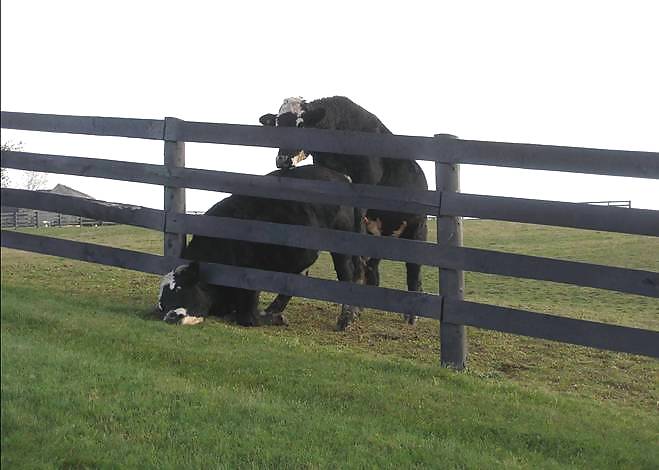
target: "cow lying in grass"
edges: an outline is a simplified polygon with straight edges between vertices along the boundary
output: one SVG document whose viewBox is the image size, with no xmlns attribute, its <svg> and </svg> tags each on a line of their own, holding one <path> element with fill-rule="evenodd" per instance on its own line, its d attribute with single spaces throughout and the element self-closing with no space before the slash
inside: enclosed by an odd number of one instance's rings
<svg viewBox="0 0 659 470">
<path fill-rule="evenodd" d="M 221 316 L 234 315 L 238 323 L 245 326 L 253 326 L 267 324 L 285 324 L 286 320 L 281 313 L 290 296 L 279 296 L 267 311 L 259 311 L 259 291 L 206 284 L 200 277 L 198 261 L 202 261 L 288 273 L 302 273 L 318 259 L 318 251 L 314 250 L 235 240 L 195 236 L 182 252 L 182 257 L 193 262 L 178 267 L 163 277 L 157 308 L 166 321 L 184 323 L 198 321 L 189 317 Z M 350 207 L 327 204 L 314 204 L 302 202 L 265 199 L 247 196 L 233 195 L 215 204 L 205 215 L 254 220 L 348 231 L 361 231 L 361 222 L 358 211 Z M 349 182 L 349 178 L 332 170 L 311 165 L 288 170 L 276 170 L 271 176 L 341 182 Z M 336 253 L 331 253 L 337 276 L 340 281 L 355 282 L 363 275 L 363 269 L 357 257 Z M 342 315 L 349 315 L 354 307 L 344 306 Z"/>
</svg>

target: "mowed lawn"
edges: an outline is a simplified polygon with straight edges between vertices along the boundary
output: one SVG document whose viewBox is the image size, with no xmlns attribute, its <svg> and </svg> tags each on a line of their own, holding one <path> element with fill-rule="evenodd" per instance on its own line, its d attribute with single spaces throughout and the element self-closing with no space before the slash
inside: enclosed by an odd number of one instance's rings
<svg viewBox="0 0 659 470">
<path fill-rule="evenodd" d="M 252 468 L 399 468 L 403 467 L 464 468 L 655 468 L 659 465 L 658 360 L 469 328 L 469 369 L 461 374 L 438 367 L 438 323 L 423 318 L 416 327 L 405 326 L 398 315 L 366 310 L 358 324 L 348 332 L 335 332 L 336 304 L 294 298 L 287 311 L 290 327 L 244 329 L 215 318 L 195 327 L 172 327 L 154 318 L 151 312 L 159 288 L 156 276 L 10 250 L 2 249 L 2 468 Z M 465 221 L 466 246 L 659 271 L 659 241 L 653 238 L 484 221 Z M 659 331 L 659 300 L 558 284 L 466 273 L 466 299 Z M 39 233 L 160 254 L 162 239 L 159 233 L 121 226 L 89 228 L 40 229 Z M 382 264 L 383 286 L 404 287 L 404 266 L 400 263 Z M 311 276 L 334 278 L 326 254 L 311 270 Z M 438 291 L 437 270 L 424 267 L 424 286 L 429 293 Z"/>
</svg>

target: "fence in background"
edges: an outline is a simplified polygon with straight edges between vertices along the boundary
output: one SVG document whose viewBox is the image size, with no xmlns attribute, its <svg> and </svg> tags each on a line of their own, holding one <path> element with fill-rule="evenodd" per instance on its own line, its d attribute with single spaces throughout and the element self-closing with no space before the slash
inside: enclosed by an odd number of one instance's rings
<svg viewBox="0 0 659 470">
<path fill-rule="evenodd" d="M 96 219 L 59 213 L 46 213 L 42 211 L 22 210 L 21 211 L 0 213 L 0 226 L 3 228 L 28 228 L 76 226 L 90 226 L 113 225 L 113 222 L 106 222 Z"/>
<path fill-rule="evenodd" d="M 622 200 L 620 201 L 600 201 L 588 202 L 584 202 L 584 204 L 599 205 L 603 205 L 607 206 L 616 207 L 631 208 L 631 200 Z"/>
<path fill-rule="evenodd" d="M 465 366 L 467 346 L 464 325 L 618 351 L 659 357 L 659 332 L 651 331 L 464 301 L 463 270 L 584 286 L 658 298 L 659 294 L 659 273 L 462 247 L 461 217 L 471 217 L 653 236 L 659 236 L 659 211 L 467 194 L 459 193 L 459 163 L 659 179 L 659 153 L 654 153 L 461 140 L 444 135 L 420 137 L 191 122 L 170 118 L 159 120 L 50 115 L 2 112 L 2 128 L 164 140 L 164 165 L 156 165 L 58 155 L 2 151 L 2 167 L 164 185 L 165 211 L 14 189 L 2 189 L 3 203 L 17 207 L 52 211 L 149 228 L 165 232 L 165 257 L 11 231 L 2 231 L 2 246 L 61 256 L 162 275 L 185 261 L 178 258 L 186 233 L 325 250 L 439 267 L 442 281 L 441 295 L 402 291 L 203 262 L 202 271 L 208 282 L 247 289 L 256 289 L 434 318 L 441 322 L 441 363 L 459 368 Z M 184 142 L 193 142 L 292 148 L 348 154 L 435 161 L 437 191 L 404 191 L 398 188 L 310 181 L 185 168 Z M 185 214 L 185 187 L 277 199 L 338 203 L 351 206 L 433 215 L 438 217 L 438 244 L 295 226 Z"/>
</svg>

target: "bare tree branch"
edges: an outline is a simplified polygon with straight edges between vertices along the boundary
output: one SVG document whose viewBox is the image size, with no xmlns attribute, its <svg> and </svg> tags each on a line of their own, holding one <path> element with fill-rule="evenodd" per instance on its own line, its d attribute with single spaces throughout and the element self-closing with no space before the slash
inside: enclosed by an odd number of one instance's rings
<svg viewBox="0 0 659 470">
<path fill-rule="evenodd" d="M 0 145 L 0 149 L 3 151 L 20 151 L 22 148 L 22 142 L 14 143 L 9 142 L 5 142 Z M 4 168 L 0 168 L 1 178 L 1 187 L 7 187 L 11 184 L 11 180 L 8 169 Z"/>
</svg>

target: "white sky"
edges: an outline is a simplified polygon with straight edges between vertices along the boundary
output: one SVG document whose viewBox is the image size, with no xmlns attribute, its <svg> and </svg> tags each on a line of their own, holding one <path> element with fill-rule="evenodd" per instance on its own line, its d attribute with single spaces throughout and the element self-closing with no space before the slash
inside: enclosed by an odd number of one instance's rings
<svg viewBox="0 0 659 470">
<path fill-rule="evenodd" d="M 308 100 L 343 94 L 377 115 L 394 133 L 412 135 L 450 133 L 468 139 L 634 150 L 659 151 L 659 35 L 657 7 L 653 2 L 523 1 L 290 2 L 102 1 L 49 1 L 1 0 L 1 108 L 8 111 L 163 119 L 166 115 L 197 121 L 257 124 L 260 114 L 275 112 L 285 97 L 302 96 Z M 567 201 L 631 200 L 634 207 L 659 209 L 659 181 L 471 166 L 462 166 L 462 192 Z M 162 164 L 163 143 L 124 139 L 2 131 L 2 141 L 23 141 L 23 150 Z M 274 170 L 275 149 L 186 144 L 187 166 L 259 174 Z M 61 182 L 100 199 L 162 208 L 161 187 L 50 174 L 48 187 Z M 214 193 L 188 191 L 188 210 L 205 210 L 219 198 Z M 433 165 L 426 163 L 429 184 L 434 185 Z"/>
</svg>

